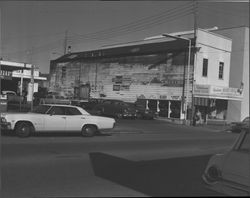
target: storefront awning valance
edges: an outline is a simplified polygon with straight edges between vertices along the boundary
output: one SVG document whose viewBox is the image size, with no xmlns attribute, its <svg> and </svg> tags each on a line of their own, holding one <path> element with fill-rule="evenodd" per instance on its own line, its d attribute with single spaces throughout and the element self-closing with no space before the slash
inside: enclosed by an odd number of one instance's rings
<svg viewBox="0 0 250 198">
<path fill-rule="evenodd" d="M 16 62 L 4 61 L 0 61 L 1 69 L 1 70 L 10 71 L 25 69 L 27 69 L 25 70 L 31 69 L 32 65 L 31 64 L 21 63 Z"/>
<path fill-rule="evenodd" d="M 234 100 L 242 101 L 243 97 L 242 89 L 238 88 L 226 87 L 211 85 L 200 85 L 196 84 L 195 86 L 194 84 L 194 97 L 206 98 L 215 99 Z"/>
</svg>

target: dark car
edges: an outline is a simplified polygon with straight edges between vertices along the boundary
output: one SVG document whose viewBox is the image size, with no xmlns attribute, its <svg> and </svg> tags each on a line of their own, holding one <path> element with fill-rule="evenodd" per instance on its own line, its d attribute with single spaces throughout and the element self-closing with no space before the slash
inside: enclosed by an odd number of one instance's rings
<svg viewBox="0 0 250 198">
<path fill-rule="evenodd" d="M 136 109 L 136 117 L 139 119 L 154 119 L 156 115 L 156 113 L 152 110 L 145 108 L 146 107 L 142 104 L 136 102 L 134 103 L 127 103 L 131 106 Z"/>
<path fill-rule="evenodd" d="M 136 109 L 127 103 L 123 101 L 117 100 L 105 100 L 98 104 L 92 109 L 91 113 L 97 115 L 113 117 L 120 118 L 136 118 Z"/>
<path fill-rule="evenodd" d="M 230 131 L 234 132 L 235 133 L 239 133 L 243 127 L 249 127 L 249 120 L 250 122 L 249 117 L 247 117 L 241 122 L 232 122 L 230 127 Z"/>
</svg>

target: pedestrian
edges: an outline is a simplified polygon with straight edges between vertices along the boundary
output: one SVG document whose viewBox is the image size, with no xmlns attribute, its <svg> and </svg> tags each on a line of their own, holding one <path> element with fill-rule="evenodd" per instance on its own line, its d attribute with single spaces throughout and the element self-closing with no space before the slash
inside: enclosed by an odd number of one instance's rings
<svg viewBox="0 0 250 198">
<path fill-rule="evenodd" d="M 196 120 L 197 124 L 201 124 L 202 122 L 202 118 L 201 113 L 198 109 L 196 115 Z"/>
</svg>

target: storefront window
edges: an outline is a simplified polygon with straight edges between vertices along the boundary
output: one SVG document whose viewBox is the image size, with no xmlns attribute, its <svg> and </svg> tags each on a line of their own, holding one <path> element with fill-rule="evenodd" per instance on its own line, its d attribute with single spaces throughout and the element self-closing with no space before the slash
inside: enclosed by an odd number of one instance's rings
<svg viewBox="0 0 250 198">
<path fill-rule="evenodd" d="M 170 114 L 170 118 L 180 118 L 181 103 L 181 101 L 170 101 L 171 105 L 170 103 L 170 112 L 171 110 Z"/>
<path fill-rule="evenodd" d="M 223 74 L 224 66 L 224 62 L 220 62 L 219 65 L 219 79 L 223 79 Z"/>
<path fill-rule="evenodd" d="M 211 119 L 226 120 L 227 110 L 228 101 L 227 100 L 217 99 L 212 99 L 214 100 L 210 100 L 210 105 L 208 114 L 208 118 Z"/>
<path fill-rule="evenodd" d="M 160 100 L 159 103 L 159 108 L 160 112 L 159 110 L 159 116 L 164 117 L 168 117 L 168 111 L 169 105 L 169 101 L 165 100 Z"/>
</svg>

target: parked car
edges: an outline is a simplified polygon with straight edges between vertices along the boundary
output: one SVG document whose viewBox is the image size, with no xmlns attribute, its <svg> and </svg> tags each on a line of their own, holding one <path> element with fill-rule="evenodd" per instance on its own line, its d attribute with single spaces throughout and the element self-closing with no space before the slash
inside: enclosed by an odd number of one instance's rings
<svg viewBox="0 0 250 198">
<path fill-rule="evenodd" d="M 15 91 L 4 90 L 3 92 L 2 90 L 2 94 L 5 95 L 17 95 Z"/>
<path fill-rule="evenodd" d="M 3 92 L 2 90 L 2 95 L 6 95 L 7 97 L 8 104 L 16 104 L 18 103 L 19 105 L 20 101 L 23 102 L 24 98 L 25 97 L 17 95 L 15 91 L 5 90 Z"/>
<path fill-rule="evenodd" d="M 40 100 L 40 104 L 67 104 L 67 105 L 71 104 L 71 100 L 67 98 L 66 97 L 59 94 L 60 93 L 52 92 L 54 93 L 49 93 L 44 97 L 46 98 L 41 98 Z"/>
<path fill-rule="evenodd" d="M 92 109 L 94 110 L 90 111 L 94 114 L 98 115 L 102 115 L 111 117 L 122 118 L 136 118 L 136 109 L 130 105 L 123 101 L 117 100 L 105 100 L 98 104 Z"/>
<path fill-rule="evenodd" d="M 242 127 L 246 127 L 247 125 L 249 128 L 249 121 L 250 123 L 249 117 L 246 117 L 246 118 L 241 121 L 243 122 L 232 122 L 230 126 L 230 131 L 237 133 L 241 131 Z"/>
<path fill-rule="evenodd" d="M 242 128 L 242 129 L 236 141 L 233 146 L 230 150 L 223 154 L 217 154 L 212 156 L 209 161 L 202 177 L 207 186 L 211 189 L 222 193 L 227 195 L 238 196 L 250 196 L 250 142 L 249 127 Z"/>
<path fill-rule="evenodd" d="M 132 106 L 132 108 L 135 108 L 136 110 L 136 118 L 141 119 L 154 119 L 156 115 L 157 114 L 153 111 L 149 109 L 146 109 L 144 106 L 144 105 L 137 103 L 126 103 Z"/>
<path fill-rule="evenodd" d="M 106 129 L 110 129 L 114 128 L 115 124 L 115 119 L 111 118 L 96 116 L 91 115 L 83 109 L 79 107 L 68 105 L 59 105 L 49 104 L 47 105 L 38 105 L 32 112 L 26 113 L 9 113 L 1 114 L 1 128 L 14 131 L 18 136 L 22 137 L 26 137 L 35 132 L 54 131 L 64 132 L 65 131 L 79 131 L 84 136 L 93 136 L 102 130 Z"/>
<path fill-rule="evenodd" d="M 89 112 L 91 112 L 96 105 L 101 104 L 106 100 L 100 99 L 92 99 L 94 98 L 90 99 L 86 102 L 84 102 L 80 103 L 80 106 L 85 110 Z"/>
</svg>

